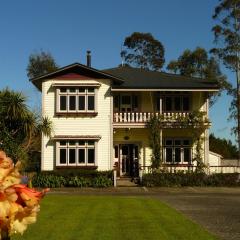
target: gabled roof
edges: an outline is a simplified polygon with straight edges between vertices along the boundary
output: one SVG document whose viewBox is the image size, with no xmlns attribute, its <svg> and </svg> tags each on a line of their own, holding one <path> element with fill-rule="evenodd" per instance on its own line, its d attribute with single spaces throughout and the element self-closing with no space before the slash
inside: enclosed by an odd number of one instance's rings
<svg viewBox="0 0 240 240">
<path fill-rule="evenodd" d="M 103 70 L 105 73 L 113 75 L 120 78 L 125 82 L 120 85 L 113 84 L 112 90 L 123 89 L 121 90 L 128 89 L 155 89 L 164 90 L 171 89 L 188 90 L 193 89 L 200 90 L 204 90 L 219 91 L 219 86 L 216 81 L 206 80 L 200 78 L 190 77 L 162 72 L 153 71 L 149 71 L 142 69 L 138 68 L 134 68 L 127 66 L 123 66 L 125 67 L 120 67 Z"/>
<path fill-rule="evenodd" d="M 56 78 L 63 75 L 70 73 L 74 73 L 83 75 L 94 78 L 94 79 L 107 78 L 113 80 L 113 81 L 115 85 L 120 84 L 124 82 L 124 80 L 119 77 L 111 75 L 110 73 L 107 73 L 79 63 L 73 63 L 73 64 L 60 68 L 57 70 L 53 72 L 46 74 L 30 79 L 31 82 L 40 90 L 41 90 L 41 82 L 45 80 L 50 79 Z"/>
</svg>

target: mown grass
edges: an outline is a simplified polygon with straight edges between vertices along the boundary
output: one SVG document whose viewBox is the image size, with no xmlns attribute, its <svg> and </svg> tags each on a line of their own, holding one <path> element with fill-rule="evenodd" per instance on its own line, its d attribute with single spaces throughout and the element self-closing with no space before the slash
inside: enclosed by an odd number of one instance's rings
<svg viewBox="0 0 240 240">
<path fill-rule="evenodd" d="M 181 214 L 159 201 L 151 198 L 133 197 L 88 196 L 47 195 L 41 204 L 41 210 L 39 214 L 37 223 L 30 226 L 23 236 L 16 235 L 11 239 L 18 240 L 56 240 L 91 240 L 109 240 L 151 240 L 208 240 L 217 239 L 201 227 L 189 220 Z"/>
</svg>

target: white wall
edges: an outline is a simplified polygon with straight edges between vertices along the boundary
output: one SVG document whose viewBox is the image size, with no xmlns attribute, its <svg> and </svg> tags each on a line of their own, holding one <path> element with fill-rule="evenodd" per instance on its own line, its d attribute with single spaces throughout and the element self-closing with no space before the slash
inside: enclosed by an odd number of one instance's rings
<svg viewBox="0 0 240 240">
<path fill-rule="evenodd" d="M 52 136 L 65 135 L 98 135 L 102 137 L 98 142 L 96 151 L 98 170 L 107 170 L 111 169 L 111 160 L 110 162 L 111 153 L 110 146 L 112 146 L 111 139 L 111 111 L 110 80 L 104 79 L 99 80 L 53 80 L 49 80 L 42 83 L 42 112 L 43 116 L 48 116 L 53 123 L 53 132 Z M 101 85 L 97 91 L 97 95 L 95 99 L 96 102 L 98 115 L 94 117 L 68 117 L 64 116 L 60 117 L 55 116 L 55 88 L 51 86 L 54 83 L 79 83 L 80 81 L 84 81 L 84 83 L 100 83 Z M 43 137 L 42 144 L 42 170 L 53 170 L 55 166 L 55 141 L 51 140 L 47 137 Z"/>
</svg>

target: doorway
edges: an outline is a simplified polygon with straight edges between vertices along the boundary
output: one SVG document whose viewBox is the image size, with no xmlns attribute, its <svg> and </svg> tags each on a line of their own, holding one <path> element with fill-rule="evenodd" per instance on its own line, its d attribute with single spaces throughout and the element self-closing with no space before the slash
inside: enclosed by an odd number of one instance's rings
<svg viewBox="0 0 240 240">
<path fill-rule="evenodd" d="M 138 177 L 139 175 L 139 146 L 136 144 L 118 144 L 120 145 L 115 145 L 115 151 L 118 150 L 119 152 L 118 157 L 117 172 L 119 177 Z"/>
</svg>

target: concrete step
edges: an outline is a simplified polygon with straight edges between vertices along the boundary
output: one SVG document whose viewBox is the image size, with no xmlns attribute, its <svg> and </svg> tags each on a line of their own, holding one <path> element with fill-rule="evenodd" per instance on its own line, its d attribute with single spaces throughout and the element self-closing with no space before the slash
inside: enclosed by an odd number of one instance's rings
<svg viewBox="0 0 240 240">
<path fill-rule="evenodd" d="M 138 186 L 137 181 L 138 180 L 132 180 L 131 178 L 127 178 L 125 177 L 123 178 L 117 179 L 117 187 L 136 187 Z"/>
</svg>

